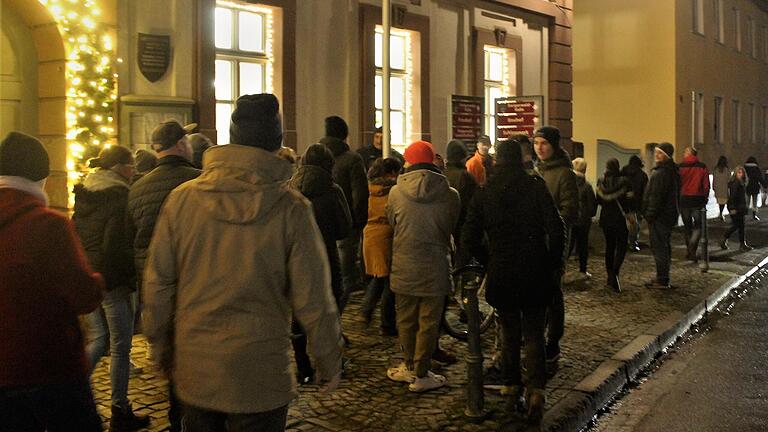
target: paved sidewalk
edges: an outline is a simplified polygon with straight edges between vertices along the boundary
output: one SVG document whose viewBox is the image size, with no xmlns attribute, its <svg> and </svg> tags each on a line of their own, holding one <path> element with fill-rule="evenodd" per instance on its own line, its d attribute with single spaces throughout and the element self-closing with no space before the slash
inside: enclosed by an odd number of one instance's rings
<svg viewBox="0 0 768 432">
<path fill-rule="evenodd" d="M 566 309 L 566 330 L 562 345 L 561 370 L 547 385 L 547 409 L 564 399 L 580 381 L 589 375 L 602 363 L 673 311 L 687 311 L 735 275 L 743 274 L 768 254 L 768 222 L 759 227 L 753 222 L 748 223 L 748 241 L 759 247 L 750 252 L 720 251 L 718 243 L 726 224 L 718 221 L 710 221 L 712 265 L 709 273 L 701 273 L 698 265 L 685 261 L 681 232 L 676 232 L 673 237 L 672 283 L 678 288 L 667 291 L 648 290 L 642 286 L 655 275 L 653 259 L 646 247 L 641 253 L 628 253 L 621 276 L 623 293 L 617 294 L 604 287 L 606 276 L 602 262 L 603 237 L 597 226 L 593 227 L 591 238 L 592 246 L 589 270 L 593 275 L 592 280 L 582 280 L 574 270 L 574 261 L 570 261 L 565 291 Z M 422 395 L 411 394 L 405 385 L 389 381 L 385 375 L 386 368 L 398 364 L 402 358 L 396 339 L 379 336 L 377 315 L 371 328 L 365 329 L 357 319 L 361 293 L 353 296 L 343 320 L 344 329 L 351 342 L 346 354 L 352 362 L 339 389 L 333 394 L 321 394 L 315 386 L 303 386 L 299 397 L 289 408 L 288 431 L 480 431 L 513 430 L 510 425 L 504 425 L 503 402 L 496 391 L 486 390 L 486 407 L 490 412 L 489 418 L 480 424 L 469 423 L 463 417 L 466 370 L 463 362 L 437 370 L 448 377 L 448 386 Z M 129 394 L 138 413 L 149 413 L 153 418 L 150 432 L 167 429 L 166 381 L 147 371 L 131 378 Z M 93 384 L 99 410 L 106 420 L 109 414 L 109 389 L 108 360 L 103 360 L 94 373 Z M 466 351 L 466 344 L 443 335 L 441 345 L 462 358 Z M 138 366 L 146 366 L 144 340 L 138 335 L 132 358 Z M 491 330 L 483 336 L 484 354 L 489 356 L 493 336 Z M 730 245 L 738 247 L 733 239 Z"/>
</svg>

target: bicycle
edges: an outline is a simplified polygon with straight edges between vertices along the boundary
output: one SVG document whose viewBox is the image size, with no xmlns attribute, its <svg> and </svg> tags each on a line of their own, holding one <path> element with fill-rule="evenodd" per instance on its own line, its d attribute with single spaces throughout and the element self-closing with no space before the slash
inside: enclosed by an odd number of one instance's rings
<svg viewBox="0 0 768 432">
<path fill-rule="evenodd" d="M 486 284 L 485 269 L 480 264 L 469 264 L 458 269 L 453 272 L 453 281 L 452 292 L 449 294 L 442 320 L 442 324 L 447 333 L 458 340 L 467 341 L 467 323 L 464 298 L 465 294 L 464 288 L 470 282 L 474 282 L 481 285 L 477 293 L 479 305 L 480 319 L 480 333 L 485 332 L 490 327 L 494 320 L 495 309 L 485 300 Z"/>
</svg>

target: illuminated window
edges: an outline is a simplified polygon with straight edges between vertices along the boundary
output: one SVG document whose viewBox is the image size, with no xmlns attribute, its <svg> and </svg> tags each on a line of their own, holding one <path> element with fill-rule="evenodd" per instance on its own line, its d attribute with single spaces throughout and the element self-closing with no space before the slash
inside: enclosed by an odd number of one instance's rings
<svg viewBox="0 0 768 432">
<path fill-rule="evenodd" d="M 391 29 L 390 34 L 390 119 L 391 143 L 392 147 L 402 151 L 408 142 L 413 130 L 412 114 L 413 110 L 413 56 L 412 37 L 411 32 L 398 29 Z M 383 31 L 382 26 L 376 26 L 375 35 L 375 65 L 376 69 L 375 82 L 375 121 L 376 127 L 382 127 L 383 111 Z"/>
<path fill-rule="evenodd" d="M 485 112 L 485 128 L 486 134 L 490 137 L 492 142 L 496 143 L 495 99 L 510 96 L 510 76 L 511 50 L 488 45 L 484 45 L 484 84 Z"/>
<path fill-rule="evenodd" d="M 274 56 L 273 35 L 273 13 L 270 9 L 253 5 L 218 1 L 215 10 L 215 46 L 216 50 L 215 71 L 216 124 L 218 143 L 229 143 L 229 128 L 230 118 L 236 99 L 243 94 L 273 93 Z"/>
</svg>

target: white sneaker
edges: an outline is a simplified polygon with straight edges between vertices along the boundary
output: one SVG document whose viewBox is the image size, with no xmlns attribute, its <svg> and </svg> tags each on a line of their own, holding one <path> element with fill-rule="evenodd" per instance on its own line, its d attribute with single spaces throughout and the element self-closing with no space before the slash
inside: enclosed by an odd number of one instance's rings
<svg viewBox="0 0 768 432">
<path fill-rule="evenodd" d="M 430 390 L 439 388 L 445 385 L 447 381 L 446 377 L 441 375 L 435 374 L 428 370 L 426 377 L 420 378 L 416 377 L 414 381 L 409 385 L 409 390 L 412 392 L 417 392 L 417 393 L 429 391 Z"/>
<path fill-rule="evenodd" d="M 412 383 L 415 381 L 416 377 L 412 371 L 408 369 L 404 363 L 401 363 L 398 367 L 394 368 L 389 368 L 387 371 L 387 377 L 392 380 L 398 382 L 403 382 Z"/>
</svg>

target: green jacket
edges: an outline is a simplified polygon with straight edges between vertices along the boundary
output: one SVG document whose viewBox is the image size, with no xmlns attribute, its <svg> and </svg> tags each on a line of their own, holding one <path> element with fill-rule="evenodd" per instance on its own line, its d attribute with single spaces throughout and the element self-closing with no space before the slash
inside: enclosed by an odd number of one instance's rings
<svg viewBox="0 0 768 432">
<path fill-rule="evenodd" d="M 572 169 L 572 164 L 569 156 L 567 152 L 558 148 L 552 158 L 546 161 L 539 161 L 536 167 L 536 171 L 545 181 L 547 187 L 567 227 L 571 227 L 578 217 L 579 211 L 579 195 L 576 180 L 576 176 Z"/>
</svg>

